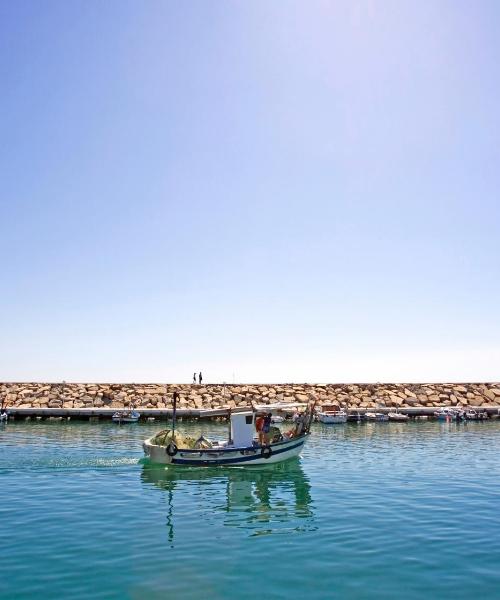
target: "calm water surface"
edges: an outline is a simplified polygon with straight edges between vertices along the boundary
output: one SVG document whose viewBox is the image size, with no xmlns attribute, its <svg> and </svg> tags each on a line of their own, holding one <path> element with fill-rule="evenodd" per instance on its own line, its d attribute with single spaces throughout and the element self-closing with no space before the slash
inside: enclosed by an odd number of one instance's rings
<svg viewBox="0 0 500 600">
<path fill-rule="evenodd" d="M 152 467 L 142 461 L 141 441 L 163 427 L 161 423 L 124 425 L 42 421 L 38 422 L 12 422 L 0 428 L 0 598 L 90 598 L 171 599 L 262 598 L 378 598 L 500 598 L 500 422 L 459 424 L 430 422 L 316 426 L 300 460 L 269 467 L 221 469 Z M 225 426 L 204 423 L 203 433 L 224 436 Z M 199 431 L 200 426 L 184 425 L 185 430 Z"/>
</svg>

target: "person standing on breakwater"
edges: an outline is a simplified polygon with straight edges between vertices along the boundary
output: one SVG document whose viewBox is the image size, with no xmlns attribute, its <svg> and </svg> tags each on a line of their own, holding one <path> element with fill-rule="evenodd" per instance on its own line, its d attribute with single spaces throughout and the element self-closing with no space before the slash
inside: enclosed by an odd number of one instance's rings
<svg viewBox="0 0 500 600">
<path fill-rule="evenodd" d="M 200 386 L 202 383 L 202 374 L 200 371 L 198 379 L 199 383 Z"/>
<path fill-rule="evenodd" d="M 196 384 L 197 382 L 196 376 L 196 372 L 194 372 L 193 375 L 193 383 Z"/>
</svg>

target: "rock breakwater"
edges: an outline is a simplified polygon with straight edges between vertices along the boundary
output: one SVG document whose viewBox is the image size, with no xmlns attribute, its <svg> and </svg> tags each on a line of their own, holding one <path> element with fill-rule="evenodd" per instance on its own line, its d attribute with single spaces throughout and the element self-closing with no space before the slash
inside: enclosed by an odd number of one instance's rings
<svg viewBox="0 0 500 600">
<path fill-rule="evenodd" d="M 317 401 L 318 405 L 335 405 L 349 409 L 398 408 L 426 408 L 448 406 L 470 406 L 493 408 L 500 405 L 500 383 L 398 384 L 385 383 L 367 384 L 237 384 L 224 385 L 164 384 L 40 383 L 0 383 L 0 401 L 7 407 L 24 409 L 65 408 L 126 408 L 131 406 L 153 409 L 170 409 L 174 390 L 180 394 L 178 409 L 223 409 L 250 406 L 252 401 L 257 403 Z"/>
</svg>

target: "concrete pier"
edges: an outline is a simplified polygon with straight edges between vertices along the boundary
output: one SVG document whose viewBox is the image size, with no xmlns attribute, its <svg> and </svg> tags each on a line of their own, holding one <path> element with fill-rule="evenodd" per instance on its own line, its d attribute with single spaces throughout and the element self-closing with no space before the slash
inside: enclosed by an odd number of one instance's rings
<svg viewBox="0 0 500 600">
<path fill-rule="evenodd" d="M 95 418 L 110 419 L 117 409 L 101 408 L 36 408 L 12 408 L 8 410 L 9 416 L 18 419 L 29 417 L 40 417 L 44 418 L 57 417 L 76 419 L 84 419 Z M 208 410 L 200 409 L 177 409 L 177 418 L 198 420 L 199 419 L 227 418 L 231 412 L 237 412 L 245 410 L 251 410 L 251 406 L 234 409 L 224 408 Z M 146 420 L 149 416 L 159 420 L 167 420 L 172 418 L 173 409 L 156 409 L 140 408 L 141 420 Z M 433 417 L 437 407 L 413 407 L 399 409 L 398 412 L 413 417 L 419 417 L 424 416 Z M 348 410 L 348 414 L 353 415 L 359 414 L 363 415 L 367 412 L 377 412 L 386 414 L 390 412 L 394 412 L 394 408 L 382 408 L 354 409 Z M 469 408 L 482 412 L 487 412 L 490 417 L 500 416 L 500 405 L 491 407 L 470 406 Z"/>
</svg>

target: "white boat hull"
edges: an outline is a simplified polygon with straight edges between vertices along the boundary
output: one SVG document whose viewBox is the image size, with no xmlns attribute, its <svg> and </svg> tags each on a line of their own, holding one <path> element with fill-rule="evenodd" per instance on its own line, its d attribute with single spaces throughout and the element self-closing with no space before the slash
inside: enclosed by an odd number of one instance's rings
<svg viewBox="0 0 500 600">
<path fill-rule="evenodd" d="M 385 422 L 389 421 L 389 416 L 385 414 L 381 413 L 365 413 L 365 417 L 367 421 L 378 422 Z"/>
<path fill-rule="evenodd" d="M 318 412 L 317 415 L 319 421 L 324 424 L 342 424 L 347 422 L 347 414 L 339 415 L 333 415 L 325 413 Z"/>
<path fill-rule="evenodd" d="M 112 415 L 112 421 L 116 423 L 137 423 L 140 417 L 140 413 L 134 411 L 131 413 L 122 413 L 118 412 Z"/>
<path fill-rule="evenodd" d="M 402 422 L 407 422 L 409 419 L 408 415 L 403 414 L 399 413 L 389 413 L 388 416 L 389 421 Z"/>
<path fill-rule="evenodd" d="M 306 434 L 292 439 L 276 443 L 266 447 L 257 446 L 237 448 L 213 448 L 198 450 L 180 449 L 171 457 L 167 452 L 167 447 L 153 444 L 150 438 L 143 443 L 143 450 L 152 463 L 192 466 L 242 466 L 265 465 L 281 462 L 299 456 L 308 435 Z"/>
</svg>

